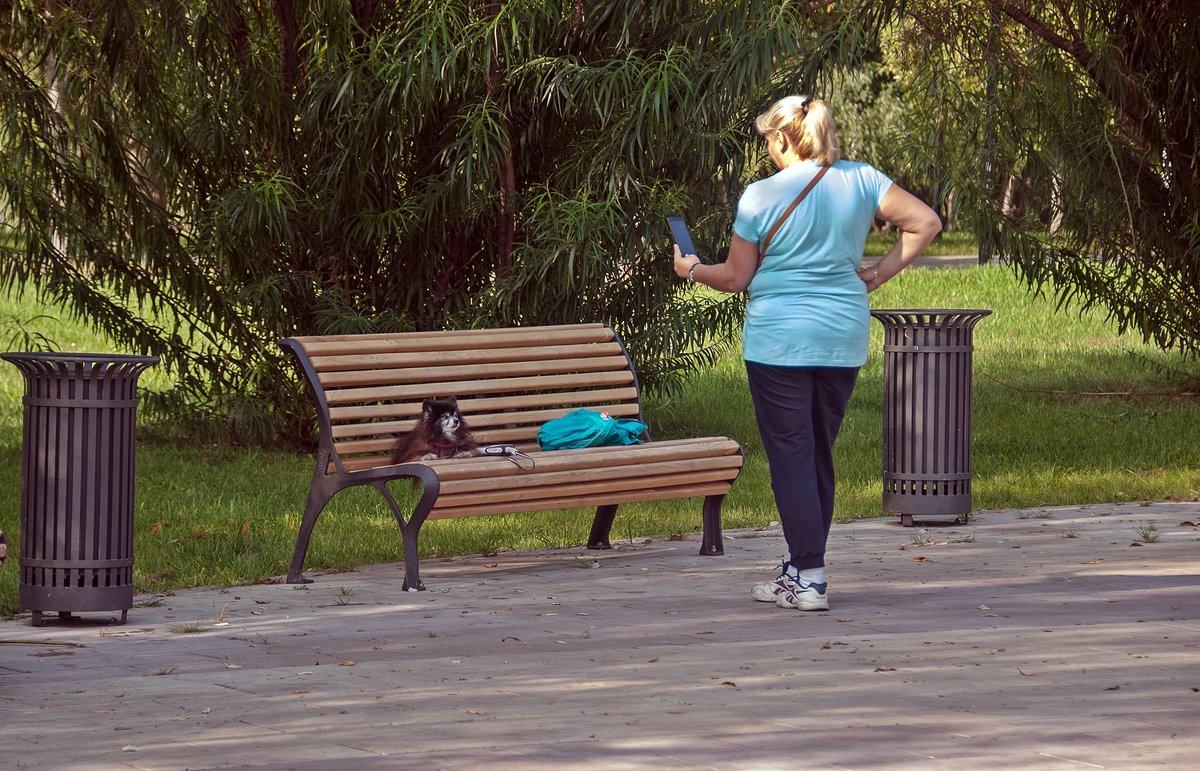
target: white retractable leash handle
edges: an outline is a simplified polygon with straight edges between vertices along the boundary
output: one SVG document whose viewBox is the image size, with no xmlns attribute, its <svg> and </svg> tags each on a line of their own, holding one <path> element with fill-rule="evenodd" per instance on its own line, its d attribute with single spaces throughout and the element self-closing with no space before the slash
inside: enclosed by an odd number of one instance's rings
<svg viewBox="0 0 1200 771">
<path fill-rule="evenodd" d="M 535 466 L 535 461 L 529 456 L 519 451 L 517 447 L 510 445 L 498 444 L 496 445 L 489 445 L 481 447 L 481 452 L 485 455 L 506 457 L 516 465 L 524 470 L 532 470 Z M 518 458 L 528 461 L 528 466 L 524 465 L 524 461 L 518 460 Z"/>
</svg>

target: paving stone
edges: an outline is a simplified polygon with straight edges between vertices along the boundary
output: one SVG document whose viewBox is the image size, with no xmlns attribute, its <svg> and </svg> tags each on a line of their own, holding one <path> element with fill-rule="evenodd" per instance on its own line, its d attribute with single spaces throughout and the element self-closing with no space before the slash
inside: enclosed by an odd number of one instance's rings
<svg viewBox="0 0 1200 771">
<path fill-rule="evenodd" d="M 967 525 L 906 528 L 887 518 L 835 525 L 830 539 L 831 612 L 805 614 L 751 601 L 748 587 L 772 574 L 784 549 L 780 528 L 727 532 L 725 557 L 699 557 L 697 540 L 635 539 L 610 552 L 563 549 L 428 561 L 421 567 L 429 592 L 402 592 L 402 565 L 370 565 L 348 573 L 318 575 L 304 588 L 284 584 L 183 591 L 164 598 L 140 597 L 125 626 L 53 624 L 34 629 L 25 617 L 0 623 L 0 741 L 8 767 L 41 769 L 328 768 L 564 769 L 681 768 L 751 769 L 1172 768 L 1191 766 L 1200 752 L 1200 671 L 1199 530 L 1179 523 L 1200 520 L 1200 502 L 978 512 Z M 1136 547 L 1136 528 L 1154 521 L 1162 538 Z"/>
</svg>

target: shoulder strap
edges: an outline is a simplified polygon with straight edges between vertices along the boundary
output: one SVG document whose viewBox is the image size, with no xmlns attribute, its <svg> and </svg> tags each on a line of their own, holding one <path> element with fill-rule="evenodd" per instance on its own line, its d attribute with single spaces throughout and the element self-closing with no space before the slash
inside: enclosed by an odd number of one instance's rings
<svg viewBox="0 0 1200 771">
<path fill-rule="evenodd" d="M 770 243 L 774 235 L 792 213 L 829 169 L 829 166 L 821 166 L 819 170 L 773 226 L 764 239 L 759 249 L 758 256 L 758 262 L 760 266 Z"/>
</svg>

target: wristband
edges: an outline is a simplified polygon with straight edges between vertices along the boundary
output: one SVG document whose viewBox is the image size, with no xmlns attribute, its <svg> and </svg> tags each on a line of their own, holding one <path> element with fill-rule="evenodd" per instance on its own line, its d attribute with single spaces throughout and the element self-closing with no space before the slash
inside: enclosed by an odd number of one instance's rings
<svg viewBox="0 0 1200 771">
<path fill-rule="evenodd" d="M 699 259 L 693 263 L 689 270 L 687 274 L 687 278 L 690 282 L 695 283 L 694 272 L 696 268 L 700 263 Z"/>
</svg>

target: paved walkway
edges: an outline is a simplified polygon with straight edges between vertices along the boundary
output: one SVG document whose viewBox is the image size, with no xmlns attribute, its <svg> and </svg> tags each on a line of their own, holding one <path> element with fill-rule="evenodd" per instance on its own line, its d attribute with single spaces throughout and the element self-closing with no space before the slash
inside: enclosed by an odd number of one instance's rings
<svg viewBox="0 0 1200 771">
<path fill-rule="evenodd" d="M 427 593 L 403 593 L 397 564 L 319 576 L 311 586 L 263 585 L 139 599 L 125 626 L 31 626 L 27 618 L 0 623 L 0 764 L 7 768 L 78 769 L 280 768 L 417 769 L 737 769 L 1192 768 L 1200 755 L 1200 533 L 1200 502 L 978 512 L 967 525 L 903 528 L 892 518 L 836 525 L 831 536 L 831 612 L 803 613 L 749 600 L 749 585 L 767 576 L 785 548 L 778 528 L 727 532 L 725 557 L 698 557 L 698 539 L 637 541 L 605 554 L 572 549 L 423 562 Z"/>
</svg>

